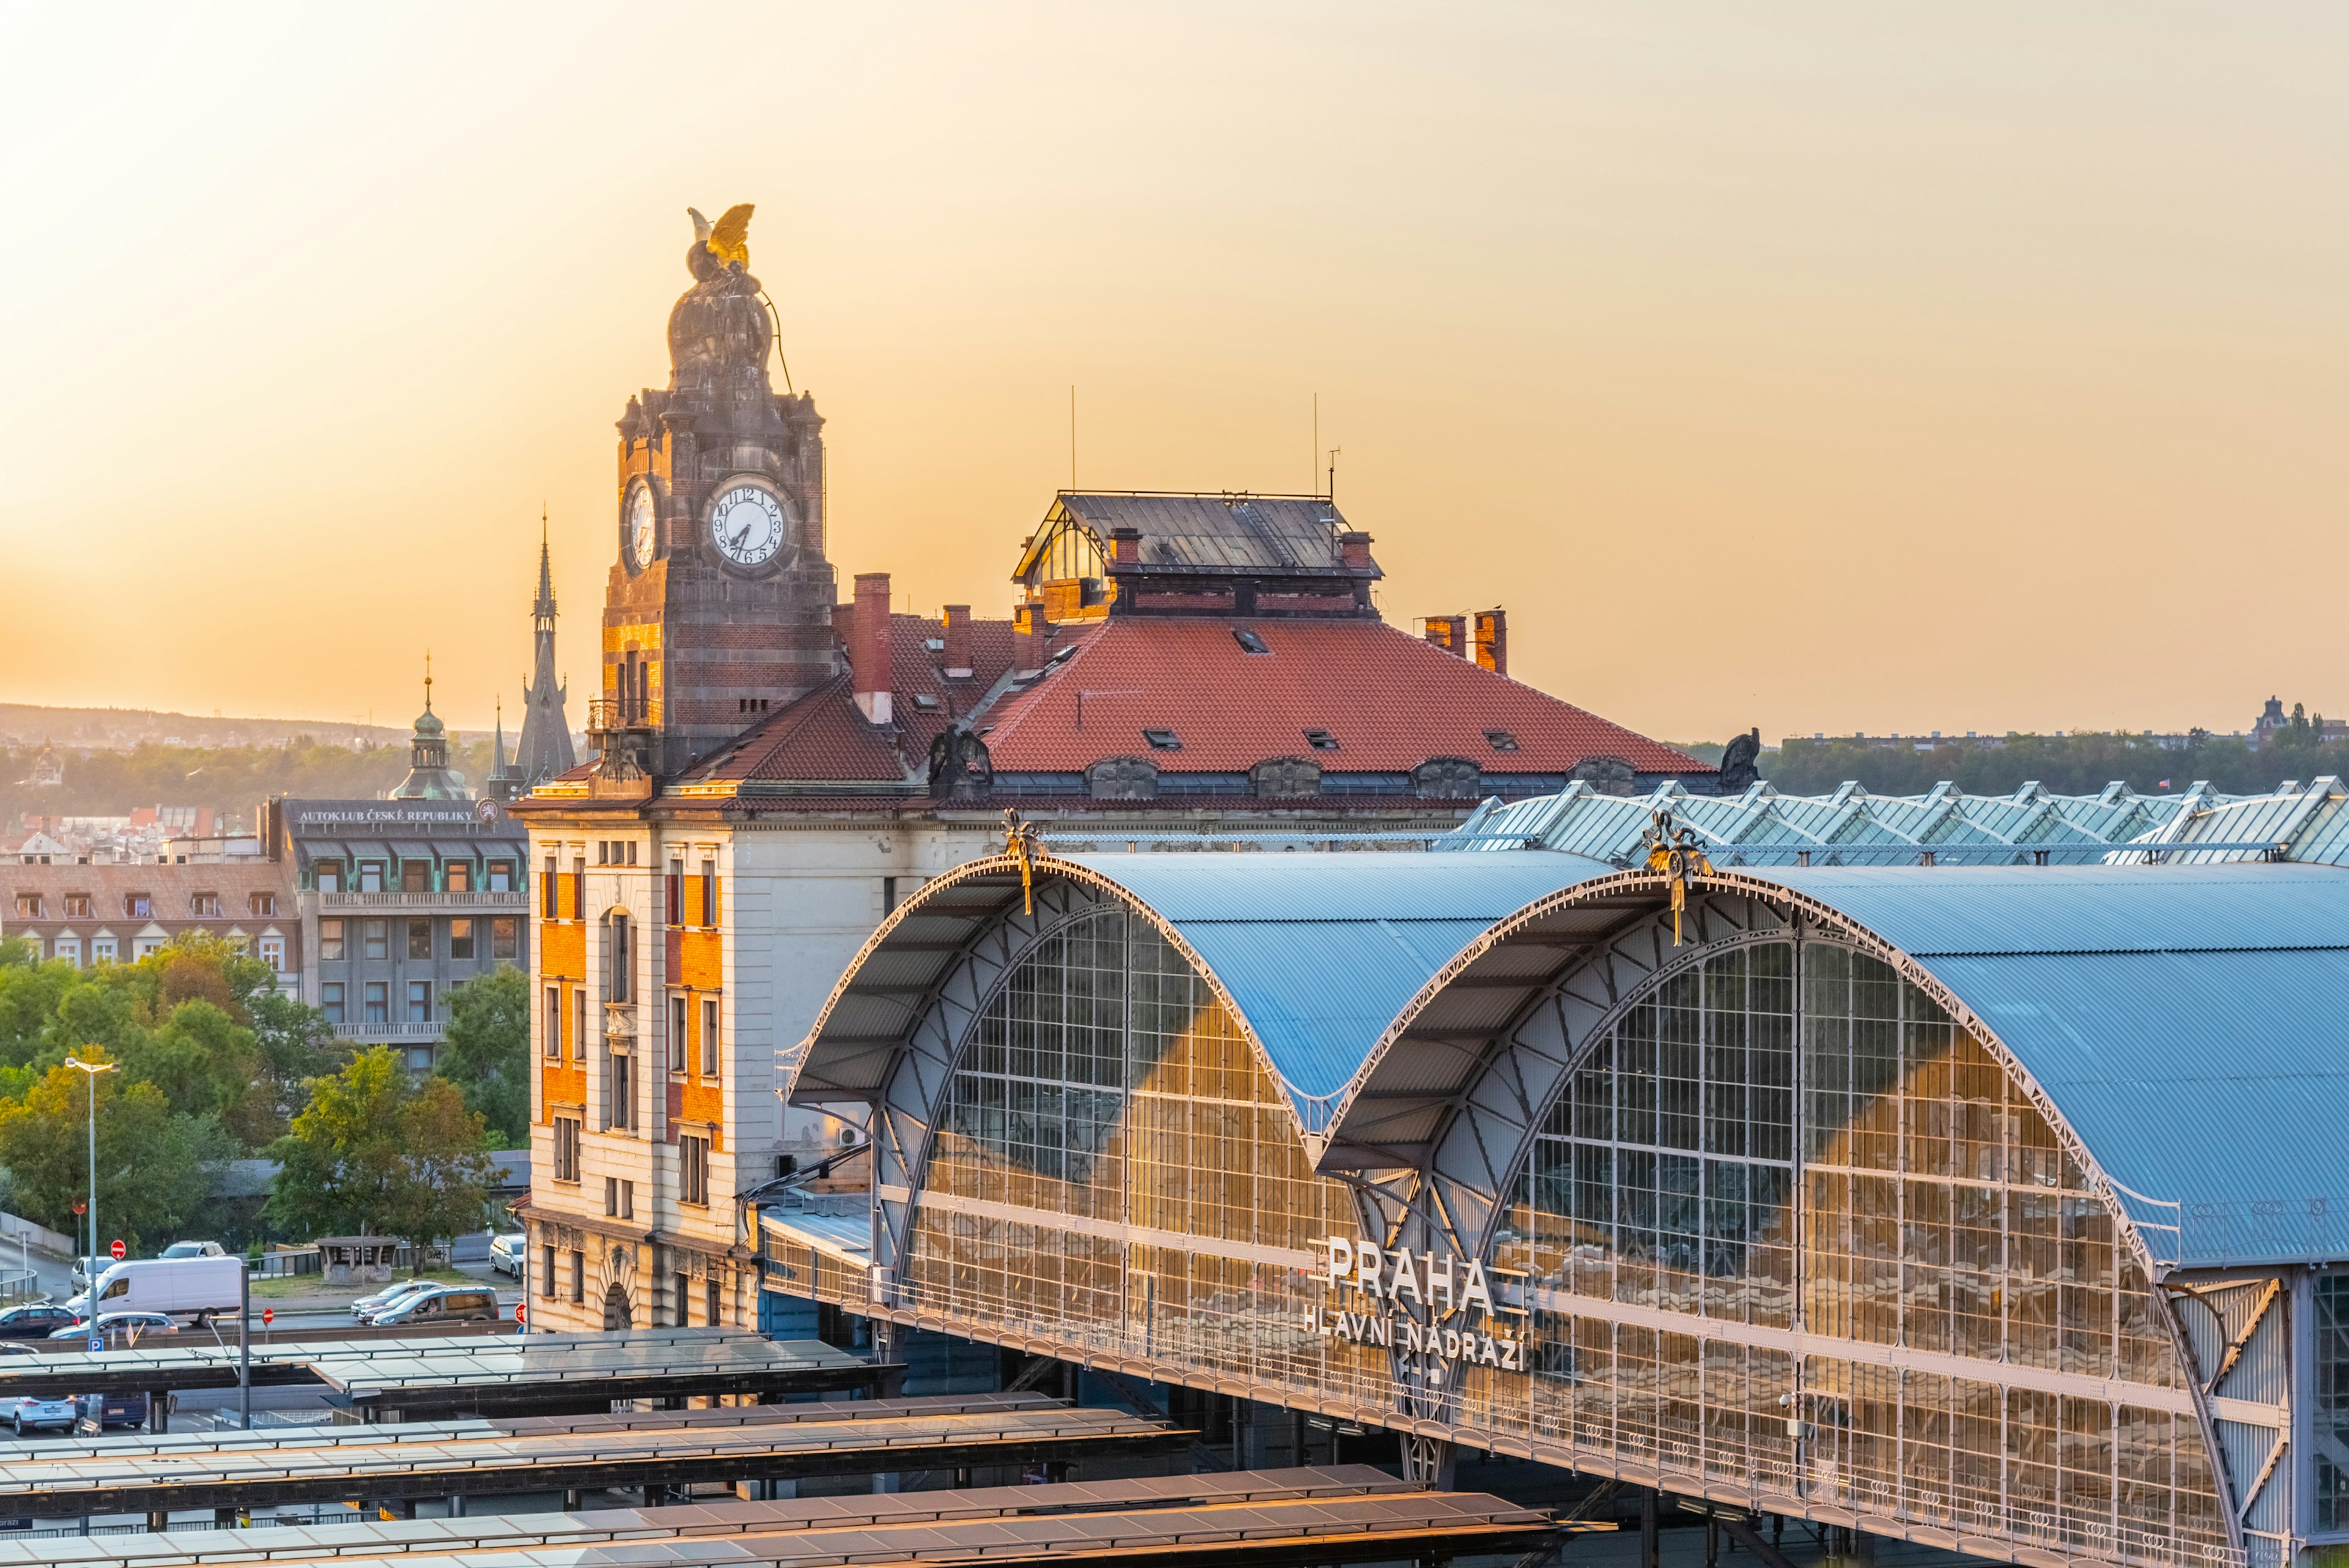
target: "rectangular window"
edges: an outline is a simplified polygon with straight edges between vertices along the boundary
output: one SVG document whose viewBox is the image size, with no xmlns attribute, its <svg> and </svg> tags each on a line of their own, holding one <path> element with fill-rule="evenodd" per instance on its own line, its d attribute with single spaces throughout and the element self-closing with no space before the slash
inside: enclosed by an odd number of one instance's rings
<svg viewBox="0 0 2349 1568">
<path fill-rule="evenodd" d="M 608 1175 L 605 1180 L 605 1213 L 606 1217 L 616 1217 L 618 1213 L 618 1178 Z"/>
<path fill-rule="evenodd" d="M 673 995 L 670 1000 L 668 1037 L 667 1056 L 668 1072 L 673 1075 L 681 1075 L 687 1071 L 688 1044 L 687 1034 L 689 1015 L 688 997 Z"/>
<path fill-rule="evenodd" d="M 378 893 L 384 890 L 384 865 L 380 862 L 370 861 L 361 863 L 358 869 L 357 890 L 363 893 Z"/>
<path fill-rule="evenodd" d="M 85 919 L 92 918 L 90 895 L 84 893 L 68 893 L 64 896 L 64 918 L 69 919 Z"/>
<path fill-rule="evenodd" d="M 264 936 L 257 940 L 256 947 L 257 956 L 274 971 L 281 973 L 285 972 L 285 941 L 281 936 Z"/>
<path fill-rule="evenodd" d="M 399 867 L 400 881 L 400 891 L 409 893 L 431 892 L 429 862 L 411 859 L 401 862 Z"/>
<path fill-rule="evenodd" d="M 472 891 L 472 868 L 469 862 L 457 860 L 449 862 L 444 867 L 444 890 L 450 892 Z"/>
<path fill-rule="evenodd" d="M 314 867 L 314 885 L 316 890 L 324 892 L 338 892 L 342 890 L 345 875 L 344 865 L 338 861 L 321 861 Z"/>
<path fill-rule="evenodd" d="M 490 921 L 491 938 L 491 958 L 494 961 L 515 961 L 518 957 L 518 941 L 519 921 L 513 917 L 496 917 Z"/>
<path fill-rule="evenodd" d="M 719 1003 L 717 998 L 704 998 L 701 1010 L 700 1073 L 702 1076 L 716 1079 L 719 1071 Z"/>
<path fill-rule="evenodd" d="M 452 918 L 450 922 L 450 947 L 449 957 L 453 961 L 471 961 L 475 956 L 474 921 L 469 918 Z"/>
<path fill-rule="evenodd" d="M 250 914 L 261 918 L 274 918 L 276 910 L 274 892 L 251 892 L 248 901 Z"/>
<path fill-rule="evenodd" d="M 319 957 L 322 961 L 337 961 L 345 959 L 345 921 L 339 918 L 323 918 L 318 921 Z"/>
<path fill-rule="evenodd" d="M 196 919 L 215 919 L 221 917 L 222 909 L 219 895 L 214 892 L 195 892 L 191 895 L 191 913 Z"/>
<path fill-rule="evenodd" d="M 126 918 L 144 919 L 152 918 L 152 900 L 150 895 L 144 893 L 131 893 L 125 898 Z"/>
<path fill-rule="evenodd" d="M 574 991 L 574 1031 L 572 1042 L 572 1061 L 584 1067 L 587 1061 L 588 1039 L 587 996 L 585 987 L 582 986 Z"/>
<path fill-rule="evenodd" d="M 414 919 L 407 922 L 407 957 L 412 961 L 429 961 L 433 955 L 432 927 L 430 920 Z"/>
<path fill-rule="evenodd" d="M 554 1180 L 576 1184 L 581 1179 L 581 1123 L 577 1117 L 555 1116 L 554 1120 Z"/>
<path fill-rule="evenodd" d="M 515 874 L 513 862 L 505 860 L 493 860 L 488 863 L 486 887 L 491 892 L 508 892 L 515 890 L 514 885 Z"/>
<path fill-rule="evenodd" d="M 689 1276 L 680 1271 L 673 1275 L 672 1290 L 676 1326 L 688 1326 L 689 1322 L 689 1307 L 691 1295 Z"/>
<path fill-rule="evenodd" d="M 553 1299 L 556 1292 L 556 1248 L 548 1243 L 542 1248 L 542 1278 L 540 1293 L 543 1299 Z"/>
<path fill-rule="evenodd" d="M 719 1325 L 721 1322 L 720 1282 L 714 1273 L 705 1279 L 705 1294 L 706 1324 L 713 1326 Z"/>
<path fill-rule="evenodd" d="M 585 1256 L 583 1251 L 574 1250 L 571 1254 L 572 1267 L 570 1300 L 574 1303 L 584 1302 L 585 1292 Z"/>
<path fill-rule="evenodd" d="M 547 1059 L 559 1062 L 563 1057 L 561 992 L 558 985 L 547 985 L 545 989 L 545 999 L 543 1051 Z"/>
<path fill-rule="evenodd" d="M 629 919 L 626 914 L 616 912 L 608 918 L 606 948 L 607 966 L 605 998 L 608 1002 L 624 1004 L 632 1001 L 632 958 L 629 940 Z"/>
<path fill-rule="evenodd" d="M 407 1022 L 427 1024 L 432 1021 L 432 982 L 425 981 L 409 982 Z"/>
<path fill-rule="evenodd" d="M 60 936 L 55 942 L 55 957 L 79 968 L 81 953 L 80 940 L 77 936 Z"/>
<path fill-rule="evenodd" d="M 717 869 L 715 860 L 705 860 L 701 863 L 700 882 L 700 924 L 706 927 L 716 927 L 719 921 Z"/>
<path fill-rule="evenodd" d="M 898 878 L 895 877 L 885 877 L 881 879 L 883 906 L 882 912 L 885 917 L 895 911 L 898 902 Z"/>
<path fill-rule="evenodd" d="M 345 985 L 341 982 L 327 982 L 321 985 L 321 1008 L 327 1021 L 333 1024 L 339 1025 L 345 1022 Z"/>
<path fill-rule="evenodd" d="M 363 922 L 364 957 L 369 960 L 386 960 L 388 956 L 388 922 L 381 919 L 372 919 Z"/>
<path fill-rule="evenodd" d="M 44 918 L 44 900 L 39 893 L 19 893 L 16 898 L 16 917 L 20 919 L 36 919 Z"/>
<path fill-rule="evenodd" d="M 665 884 L 666 922 L 672 927 L 683 924 L 683 861 L 672 858 L 669 864 Z"/>
<path fill-rule="evenodd" d="M 633 1219 L 634 1183 L 632 1179 L 621 1179 L 617 1184 L 618 1192 L 616 1216 L 623 1219 Z"/>
<path fill-rule="evenodd" d="M 709 1137 L 688 1136 L 679 1138 L 681 1168 L 680 1183 L 680 1200 L 688 1205 L 707 1206 L 709 1199 Z"/>
<path fill-rule="evenodd" d="M 388 981 L 369 981 L 365 984 L 364 999 L 365 1024 L 381 1025 L 388 1023 Z"/>
<path fill-rule="evenodd" d="M 608 1055 L 609 1067 L 608 1081 L 610 1091 L 607 1111 L 607 1127 L 614 1130 L 626 1131 L 632 1129 L 634 1097 L 631 1058 L 626 1054 L 615 1052 Z"/>
<path fill-rule="evenodd" d="M 92 939 L 92 963 L 114 962 L 118 956 L 117 940 L 109 936 L 102 936 Z"/>
</svg>

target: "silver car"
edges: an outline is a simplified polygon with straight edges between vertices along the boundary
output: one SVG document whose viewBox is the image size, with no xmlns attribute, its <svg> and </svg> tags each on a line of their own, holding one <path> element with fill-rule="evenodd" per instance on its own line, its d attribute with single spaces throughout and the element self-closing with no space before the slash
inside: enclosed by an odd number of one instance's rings
<svg viewBox="0 0 2349 1568">
<path fill-rule="evenodd" d="M 15 1434 L 21 1438 L 29 1431 L 43 1428 L 70 1429 L 76 1424 L 78 1411 L 71 1398 L 49 1398 L 24 1396 L 9 1398 L 0 1404 L 5 1409 Z"/>
<path fill-rule="evenodd" d="M 526 1234 L 518 1232 L 495 1236 L 491 1243 L 489 1262 L 493 1272 L 502 1272 L 519 1279 L 523 1269 L 527 1243 Z"/>
<path fill-rule="evenodd" d="M 378 1313 L 388 1310 L 419 1292 L 437 1288 L 437 1282 L 419 1279 L 409 1279 L 398 1282 L 351 1303 L 352 1315 L 363 1324 Z"/>
</svg>

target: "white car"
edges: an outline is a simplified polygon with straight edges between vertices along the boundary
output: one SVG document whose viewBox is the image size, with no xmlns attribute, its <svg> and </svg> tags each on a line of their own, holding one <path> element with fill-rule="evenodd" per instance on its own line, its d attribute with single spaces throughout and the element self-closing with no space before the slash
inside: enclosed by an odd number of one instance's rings
<svg viewBox="0 0 2349 1568">
<path fill-rule="evenodd" d="M 523 1269 L 527 1245 L 526 1234 L 518 1232 L 494 1236 L 490 1248 L 490 1264 L 493 1272 L 502 1272 L 519 1279 Z"/>
<path fill-rule="evenodd" d="M 364 1324 L 373 1315 L 395 1306 L 417 1292 L 437 1288 L 438 1282 L 430 1280 L 411 1279 L 398 1282 L 367 1296 L 353 1301 L 351 1308 L 353 1317 Z"/>
<path fill-rule="evenodd" d="M 218 1257 L 225 1255 L 223 1247 L 216 1241 L 182 1241 L 173 1243 L 158 1255 L 165 1260 Z"/>
<path fill-rule="evenodd" d="M 0 1401 L 0 1406 L 5 1407 L 14 1431 L 20 1438 L 28 1431 L 43 1428 L 72 1429 L 78 1415 L 75 1404 L 70 1398 L 46 1398 L 24 1396 Z"/>
</svg>

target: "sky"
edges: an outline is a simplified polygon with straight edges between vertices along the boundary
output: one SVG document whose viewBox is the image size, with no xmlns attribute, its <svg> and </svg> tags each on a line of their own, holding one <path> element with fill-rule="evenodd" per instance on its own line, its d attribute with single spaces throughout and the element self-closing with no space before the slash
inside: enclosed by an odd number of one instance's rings
<svg viewBox="0 0 2349 1568">
<path fill-rule="evenodd" d="M 1071 473 L 1087 487 L 1303 491 L 1334 447 L 1339 506 L 1374 538 L 1390 621 L 1503 605 L 1516 677 L 1653 735 L 2246 727 L 2268 694 L 2349 713 L 2339 607 L 2349 548 L 2349 10 L 2317 5 L 2011 4 L 1232 5 L 50 6 L 0 0 L 14 68 L 0 107 L 0 415 L 16 461 L 0 498 L 0 700 L 398 722 L 414 713 L 428 647 L 441 713 L 470 727 L 519 703 L 543 505 L 577 723 L 594 680 L 595 625 L 617 545 L 615 421 L 632 391 L 666 381 L 666 312 L 685 286 L 686 209 L 755 202 L 750 264 L 780 306 L 790 373 L 827 418 L 832 559 L 840 572 L 890 571 L 898 609 L 1007 614 L 1017 548 Z"/>
</svg>

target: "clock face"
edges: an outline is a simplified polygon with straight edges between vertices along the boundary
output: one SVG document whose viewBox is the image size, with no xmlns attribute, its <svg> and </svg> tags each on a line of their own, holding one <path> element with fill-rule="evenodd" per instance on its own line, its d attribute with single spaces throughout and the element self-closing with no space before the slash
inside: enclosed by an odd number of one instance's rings
<svg viewBox="0 0 2349 1568">
<path fill-rule="evenodd" d="M 723 558 L 740 566 L 761 566 L 773 559 L 783 547 L 788 525 L 788 514 L 781 498 L 762 485 L 743 482 L 725 488 L 712 503 L 709 518 L 713 542 Z"/>
<path fill-rule="evenodd" d="M 651 562 L 656 542 L 656 507 L 650 486 L 640 483 L 632 487 L 626 502 L 624 521 L 624 535 L 633 566 L 640 570 Z"/>
</svg>

